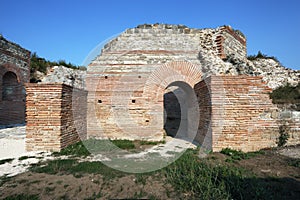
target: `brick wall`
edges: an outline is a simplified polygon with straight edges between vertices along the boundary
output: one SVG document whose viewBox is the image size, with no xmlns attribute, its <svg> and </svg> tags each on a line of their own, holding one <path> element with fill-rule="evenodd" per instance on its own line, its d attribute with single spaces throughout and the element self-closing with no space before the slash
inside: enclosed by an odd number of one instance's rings
<svg viewBox="0 0 300 200">
<path fill-rule="evenodd" d="M 207 148 L 211 147 L 213 151 L 219 151 L 223 148 L 227 147 L 247 151 L 253 151 L 274 146 L 276 146 L 276 140 L 279 136 L 278 111 L 277 107 L 273 104 L 269 97 L 269 93 L 272 90 L 266 86 L 262 81 L 262 77 L 240 76 L 212 76 L 202 81 L 195 86 L 195 90 L 198 94 L 200 107 L 200 120 L 198 134 L 198 139 L 202 144 L 206 138 L 207 142 Z"/>
<path fill-rule="evenodd" d="M 25 121 L 25 94 L 24 83 L 29 82 L 29 78 L 30 70 L 29 72 L 30 58 L 30 51 L 27 50 L 14 43 L 10 42 L 0 35 L 0 125 L 4 125 L 24 123 Z"/>
<path fill-rule="evenodd" d="M 26 130 L 26 149 L 29 151 L 43 150 L 54 151 L 58 151 L 80 140 L 86 138 L 86 100 L 87 92 L 62 84 L 36 84 L 28 83 L 26 86 L 27 97 L 26 102 L 26 119 L 27 123 Z"/>
</svg>

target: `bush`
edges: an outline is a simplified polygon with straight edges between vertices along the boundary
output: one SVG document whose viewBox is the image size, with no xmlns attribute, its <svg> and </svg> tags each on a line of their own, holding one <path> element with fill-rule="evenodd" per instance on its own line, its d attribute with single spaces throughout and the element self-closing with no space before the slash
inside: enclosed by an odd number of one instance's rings
<svg viewBox="0 0 300 200">
<path fill-rule="evenodd" d="M 68 68 L 84 70 L 86 70 L 86 68 L 81 66 L 77 66 L 69 62 L 68 64 L 65 60 L 60 60 L 57 62 L 53 62 L 40 57 L 34 52 L 31 56 L 30 65 L 30 82 L 36 82 L 40 81 L 35 77 L 34 73 L 38 71 L 43 73 L 46 74 L 47 70 L 47 68 L 54 66 L 60 66 L 60 65 L 64 66 Z"/>
<path fill-rule="evenodd" d="M 272 91 L 272 93 L 270 93 L 270 98 L 272 99 L 273 103 L 300 103 L 300 83 L 296 86 L 295 87 L 290 85 L 288 82 L 286 85 L 278 87 L 278 88 Z"/>
<path fill-rule="evenodd" d="M 272 56 L 267 56 L 269 55 L 264 54 L 260 51 L 258 51 L 257 55 L 250 55 L 246 58 L 249 60 L 254 61 L 252 60 L 263 59 L 272 59 L 279 63 L 280 63 L 278 59 L 276 57 Z"/>
</svg>

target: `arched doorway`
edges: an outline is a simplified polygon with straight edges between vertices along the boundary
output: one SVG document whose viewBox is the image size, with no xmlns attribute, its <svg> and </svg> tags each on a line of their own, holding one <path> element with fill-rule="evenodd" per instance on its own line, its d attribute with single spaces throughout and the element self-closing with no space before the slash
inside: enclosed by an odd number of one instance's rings
<svg viewBox="0 0 300 200">
<path fill-rule="evenodd" d="M 2 100 L 5 101 L 11 101 L 15 100 L 21 96 L 22 90 L 18 81 L 16 74 L 10 71 L 8 71 L 3 75 L 2 82 Z"/>
<path fill-rule="evenodd" d="M 193 88 L 188 84 L 182 81 L 175 81 L 168 85 L 165 90 L 164 97 L 164 129 L 167 135 L 173 137 L 185 139 L 191 141 L 193 141 L 196 135 L 198 127 L 199 121 L 199 109 L 196 95 Z"/>
<path fill-rule="evenodd" d="M 1 90 L 0 95 L 1 93 L 0 102 L 0 125 L 4 125 L 23 124 L 25 121 L 25 100 L 26 96 L 24 88 L 22 83 L 19 78 L 19 75 L 12 71 L 6 71 L 2 76 L 0 79 Z"/>
</svg>

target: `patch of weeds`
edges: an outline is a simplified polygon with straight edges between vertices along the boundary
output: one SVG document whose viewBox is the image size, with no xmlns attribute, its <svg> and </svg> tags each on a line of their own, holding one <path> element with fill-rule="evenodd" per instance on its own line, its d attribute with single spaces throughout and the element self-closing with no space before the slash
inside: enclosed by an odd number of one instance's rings
<svg viewBox="0 0 300 200">
<path fill-rule="evenodd" d="M 290 128 L 286 125 L 283 125 L 279 126 L 279 136 L 276 143 L 277 143 L 278 147 L 280 147 L 284 146 L 287 142 L 289 138 L 289 133 L 288 133 Z"/>
<path fill-rule="evenodd" d="M 143 198 L 147 196 L 147 193 L 145 191 L 141 190 L 139 192 L 135 192 L 133 199 L 138 199 Z"/>
<path fill-rule="evenodd" d="M 18 159 L 20 161 L 25 160 L 31 158 L 35 158 L 35 156 L 23 156 Z"/>
<path fill-rule="evenodd" d="M 291 166 L 297 167 L 300 168 L 300 159 L 291 159 L 288 161 L 288 165 Z"/>
<path fill-rule="evenodd" d="M 28 186 L 32 184 L 36 184 L 42 182 L 39 180 L 33 180 L 35 181 L 28 182 L 26 185 Z"/>
<path fill-rule="evenodd" d="M 8 175 L 3 175 L 5 176 L 1 176 L 0 179 L 0 187 L 5 183 L 11 180 L 13 178 L 6 176 Z"/>
<path fill-rule="evenodd" d="M 166 154 L 173 155 L 180 154 L 177 152 L 171 151 L 167 151 Z"/>
<path fill-rule="evenodd" d="M 27 180 L 23 179 L 18 181 L 17 182 L 17 183 L 22 184 L 27 182 Z"/>
<path fill-rule="evenodd" d="M 264 154 L 264 152 L 263 151 L 249 152 L 246 153 L 239 150 L 234 150 L 229 148 L 225 148 L 220 151 L 220 153 L 224 154 L 228 156 L 230 156 L 230 158 L 228 158 L 224 161 L 229 162 L 234 162 L 238 160 L 248 159 L 254 157 L 258 155 Z"/>
<path fill-rule="evenodd" d="M 99 161 L 91 162 L 85 161 L 87 162 L 79 162 L 78 164 L 77 160 L 73 159 L 60 159 L 56 160 L 48 161 L 44 166 L 37 165 L 29 167 L 30 171 L 38 173 L 55 174 L 63 174 L 61 173 L 67 174 L 71 174 L 75 176 L 77 178 L 79 178 L 83 176 L 83 174 L 100 174 L 104 176 L 104 178 L 105 178 L 109 179 L 126 175 L 126 173 L 121 172 L 117 170 L 110 168 L 101 162 Z"/>
<path fill-rule="evenodd" d="M 61 196 L 57 199 L 64 200 L 68 200 L 69 199 L 67 195 L 65 194 Z"/>
<path fill-rule="evenodd" d="M 139 142 L 141 146 L 142 145 L 152 145 L 165 144 L 166 143 L 165 140 L 161 140 L 163 141 L 141 141 Z"/>
<path fill-rule="evenodd" d="M 0 165 L 7 163 L 11 163 L 14 159 L 13 158 L 10 158 L 6 159 L 0 160 Z"/>
<path fill-rule="evenodd" d="M 121 149 L 129 150 L 130 149 L 135 149 L 135 145 L 134 145 L 133 141 L 127 140 L 110 140 L 112 143 Z"/>
<path fill-rule="evenodd" d="M 100 161 L 97 161 L 93 162 L 81 162 L 76 165 L 69 168 L 69 172 L 73 174 L 78 173 L 96 174 L 100 174 L 103 175 L 104 179 L 112 179 L 116 177 L 120 177 L 126 175 L 126 173 L 113 169 L 107 166 L 101 162 Z"/>
<path fill-rule="evenodd" d="M 148 175 L 142 174 L 136 174 L 135 177 L 135 183 L 145 185 L 146 183 L 147 177 L 148 179 Z"/>
<path fill-rule="evenodd" d="M 86 148 L 83 142 L 81 141 L 74 144 L 70 145 L 67 147 L 63 149 L 59 152 L 55 152 L 51 154 L 55 156 L 60 156 L 64 155 L 67 156 L 84 157 L 89 156 L 91 154 Z"/>
<path fill-rule="evenodd" d="M 99 185 L 100 183 L 100 181 L 98 180 L 93 180 L 93 184 L 94 183 Z"/>
<path fill-rule="evenodd" d="M 55 187 L 45 187 L 45 193 L 48 194 L 51 192 L 53 192 L 55 189 Z"/>
<path fill-rule="evenodd" d="M 19 195 L 14 195 L 4 198 L 4 200 L 39 200 L 39 196 L 37 195 L 21 194 L 17 194 Z"/>
<path fill-rule="evenodd" d="M 61 180 L 59 180 L 55 182 L 59 185 L 60 185 L 64 182 Z"/>
<path fill-rule="evenodd" d="M 57 173 L 70 171 L 68 170 L 75 164 L 76 160 L 72 159 L 59 159 L 57 160 L 48 161 L 46 164 L 46 166 L 35 165 L 31 165 L 31 166 L 29 169 L 30 171 L 38 173 L 56 174 Z"/>
<path fill-rule="evenodd" d="M 63 187 L 64 187 L 65 190 L 66 188 L 70 186 L 67 184 L 66 183 Z"/>
<path fill-rule="evenodd" d="M 98 192 L 96 195 L 95 191 L 92 196 L 88 198 L 84 199 L 87 200 L 92 200 L 97 199 L 103 197 L 103 194 L 100 192 L 102 191 Z"/>
<path fill-rule="evenodd" d="M 183 195 L 183 193 L 188 195 L 184 198 L 191 199 L 202 197 L 200 199 L 271 199 L 275 196 L 273 193 L 265 187 L 261 187 L 258 180 L 249 172 L 242 169 L 231 166 L 221 165 L 214 165 L 208 164 L 205 160 L 197 158 L 197 151 L 193 150 L 187 150 L 179 159 L 164 169 L 164 172 L 168 182 L 173 185 L 174 189 Z"/>
</svg>

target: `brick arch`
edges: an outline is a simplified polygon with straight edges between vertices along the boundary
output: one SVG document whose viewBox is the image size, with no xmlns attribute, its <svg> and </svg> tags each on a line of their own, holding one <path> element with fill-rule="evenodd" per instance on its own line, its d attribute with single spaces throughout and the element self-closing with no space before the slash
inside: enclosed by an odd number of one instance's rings
<svg viewBox="0 0 300 200">
<path fill-rule="evenodd" d="M 1 65 L 0 76 L 1 83 L 2 83 L 2 79 L 4 75 L 8 72 L 13 72 L 17 77 L 18 84 L 19 82 L 24 83 L 24 79 L 22 78 L 20 68 L 16 67 L 16 65 L 10 63 L 6 63 Z"/>
<path fill-rule="evenodd" d="M 180 81 L 184 82 L 188 84 L 193 88 L 195 84 L 199 82 L 202 78 L 202 74 L 201 67 L 199 66 L 186 61 L 172 61 L 174 62 L 169 62 L 158 67 L 152 72 L 147 81 L 144 88 L 144 95 L 150 95 L 152 99 L 155 95 L 157 100 L 161 100 L 162 98 L 163 92 L 168 86 L 174 82 Z"/>
</svg>

